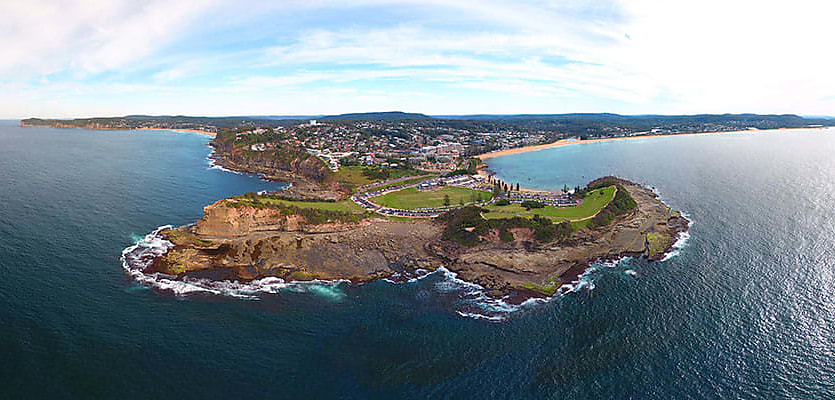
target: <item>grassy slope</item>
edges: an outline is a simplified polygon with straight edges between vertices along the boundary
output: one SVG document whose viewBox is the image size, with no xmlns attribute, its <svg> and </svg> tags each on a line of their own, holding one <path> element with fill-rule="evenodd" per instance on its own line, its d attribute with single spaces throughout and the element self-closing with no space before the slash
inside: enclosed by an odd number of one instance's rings
<svg viewBox="0 0 835 400">
<path fill-rule="evenodd" d="M 265 198 L 261 200 L 266 203 L 272 203 L 281 204 L 287 206 L 295 206 L 301 208 L 305 208 L 320 209 L 330 211 L 353 212 L 358 213 L 362 213 L 364 209 L 350 200 L 345 200 L 337 202 L 316 202 L 296 201 L 292 201 L 280 199 L 273 199 Z"/>
<path fill-rule="evenodd" d="M 418 177 L 406 179 L 405 180 L 388 184 L 379 186 L 368 190 L 372 191 L 376 191 L 386 189 L 392 187 L 416 183 L 429 179 L 433 177 L 432 175 L 427 175 Z"/>
<path fill-rule="evenodd" d="M 481 194 L 484 200 L 491 198 L 492 194 L 488 192 L 464 188 L 447 186 L 447 187 L 432 191 L 420 191 L 415 188 L 410 188 L 375 197 L 371 200 L 378 204 L 391 208 L 406 209 L 431 208 L 444 206 L 444 196 L 449 195 L 450 201 L 450 205 L 457 205 L 461 201 L 468 203 L 472 201 L 471 194 Z"/>
<path fill-rule="evenodd" d="M 525 210 L 520 204 L 512 204 L 505 206 L 501 206 L 491 205 L 486 207 L 491 212 L 483 214 L 487 219 L 506 218 L 517 216 L 531 217 L 537 215 L 548 217 L 554 221 L 577 220 L 593 216 L 611 202 L 615 194 L 615 186 L 610 186 L 589 192 L 581 205 L 574 207 L 558 207 L 548 206 L 538 209 Z M 575 229 L 584 227 L 583 221 L 577 221 L 572 225 L 576 224 Z"/>
<path fill-rule="evenodd" d="M 363 175 L 362 172 L 367 168 L 356 166 L 351 166 L 347 167 L 341 167 L 338 172 L 334 175 L 334 179 L 339 182 L 349 183 L 356 186 L 360 186 L 365 185 L 371 183 L 371 180 Z"/>
<path fill-rule="evenodd" d="M 342 182 L 350 184 L 355 187 L 363 186 L 375 182 L 384 180 L 386 179 L 373 180 L 363 175 L 363 172 L 372 168 L 361 166 L 346 166 L 340 168 L 338 172 L 334 174 L 334 179 L 338 182 Z M 414 170 L 400 169 L 392 169 L 390 171 L 391 175 L 387 179 L 420 174 L 419 172 Z"/>
</svg>

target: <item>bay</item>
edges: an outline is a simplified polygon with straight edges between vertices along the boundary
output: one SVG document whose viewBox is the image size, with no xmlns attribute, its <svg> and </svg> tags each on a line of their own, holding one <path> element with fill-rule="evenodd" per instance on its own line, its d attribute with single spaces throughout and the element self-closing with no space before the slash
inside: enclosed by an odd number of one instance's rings
<svg viewBox="0 0 835 400">
<path fill-rule="evenodd" d="M 283 185 L 210 168 L 206 135 L 161 131 L 101 131 L 18 127 L 16 121 L 1 121 L 0 134 L 0 397 L 5 398 L 566 398 L 694 398 L 835 398 L 835 167 L 835 130 L 807 130 L 639 139 L 567 146 L 491 159 L 488 164 L 505 181 L 545 190 L 580 185 L 601 175 L 616 175 L 655 187 L 664 201 L 692 218 L 691 236 L 677 255 L 661 263 L 630 259 L 611 265 L 597 266 L 585 276 L 586 287 L 551 301 L 527 306 L 498 322 L 460 315 L 481 306 L 470 287 L 439 273 L 411 283 L 330 284 L 295 286 L 248 300 L 214 294 L 175 295 L 140 285 L 125 274 L 120 262 L 120 252 L 160 225 L 185 225 L 202 217 L 202 207 L 226 196 L 279 188 Z"/>
</svg>

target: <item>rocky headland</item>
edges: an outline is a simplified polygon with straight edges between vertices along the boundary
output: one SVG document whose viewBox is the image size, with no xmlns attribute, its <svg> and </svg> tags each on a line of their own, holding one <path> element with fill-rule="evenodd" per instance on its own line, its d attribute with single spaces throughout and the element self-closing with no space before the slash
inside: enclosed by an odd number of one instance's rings
<svg viewBox="0 0 835 400">
<path fill-rule="evenodd" d="M 606 224 L 586 228 L 548 240 L 540 240 L 535 227 L 498 227 L 482 217 L 484 210 L 466 208 L 435 219 L 393 220 L 369 214 L 356 217 L 322 221 L 319 216 L 300 213 L 291 208 L 272 208 L 235 199 L 224 199 L 204 208 L 204 217 L 193 225 L 163 231 L 162 235 L 175 245 L 152 264 L 145 273 L 158 272 L 183 278 L 188 276 L 245 281 L 271 276 L 297 281 L 346 279 L 356 283 L 384 278 L 412 276 L 419 270 L 432 270 L 442 266 L 458 274 L 459 278 L 482 285 L 489 296 L 519 298 L 552 296 L 562 284 L 572 282 L 594 261 L 633 256 L 659 260 L 669 251 L 681 233 L 688 230 L 688 221 L 677 212 L 670 210 L 650 189 L 622 179 L 607 177 L 591 183 L 614 185 L 627 192 L 635 204 L 626 211 L 610 215 Z M 473 240 L 457 240 L 456 229 Z"/>
</svg>

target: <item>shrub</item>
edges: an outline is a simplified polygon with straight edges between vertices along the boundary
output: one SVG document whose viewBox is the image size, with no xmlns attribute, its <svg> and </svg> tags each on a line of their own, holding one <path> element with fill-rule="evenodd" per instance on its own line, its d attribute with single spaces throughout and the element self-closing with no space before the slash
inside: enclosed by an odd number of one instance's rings
<svg viewBox="0 0 835 400">
<path fill-rule="evenodd" d="M 489 232 L 490 226 L 487 221 L 480 215 L 481 209 L 474 206 L 468 206 L 445 213 L 437 217 L 437 219 L 446 223 L 446 227 L 442 235 L 442 239 L 452 241 L 467 246 L 472 246 L 477 244 L 481 241 L 480 236 L 486 235 Z"/>
<path fill-rule="evenodd" d="M 514 241 L 513 234 L 508 230 L 512 228 L 527 228 L 533 230 L 535 239 L 540 242 L 547 242 L 568 237 L 573 232 L 570 223 L 566 222 L 555 224 L 548 218 L 537 216 L 531 219 L 517 217 L 485 220 L 481 215 L 481 208 L 469 206 L 442 214 L 437 219 L 447 223 L 442 239 L 452 241 L 467 246 L 474 246 L 481 241 L 480 237 L 486 235 L 493 229 L 497 230 L 500 239 L 504 242 Z"/>
<path fill-rule="evenodd" d="M 593 218 L 589 224 L 589 227 L 593 228 L 607 225 L 611 223 L 617 216 L 625 214 L 636 207 L 638 205 L 625 188 L 617 182 L 604 182 L 603 185 L 607 183 L 616 187 L 616 191 L 614 199 Z"/>
<path fill-rule="evenodd" d="M 499 236 L 502 241 L 506 243 L 514 240 L 514 236 L 513 235 L 507 228 L 503 227 L 499 230 Z"/>
<path fill-rule="evenodd" d="M 526 210 L 544 208 L 545 204 L 541 202 L 532 200 L 526 200 L 521 203 L 521 206 L 525 208 Z"/>
</svg>

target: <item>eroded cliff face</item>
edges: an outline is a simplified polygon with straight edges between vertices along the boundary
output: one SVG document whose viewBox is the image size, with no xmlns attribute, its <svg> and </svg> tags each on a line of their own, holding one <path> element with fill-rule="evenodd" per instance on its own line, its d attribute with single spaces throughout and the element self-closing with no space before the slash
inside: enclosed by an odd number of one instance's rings
<svg viewBox="0 0 835 400">
<path fill-rule="evenodd" d="M 214 148 L 214 156 L 221 165 L 230 169 L 256 174 L 262 174 L 271 179 L 300 184 L 306 183 L 321 184 L 329 180 L 330 176 L 330 171 L 325 162 L 307 153 L 302 149 L 287 147 L 276 148 L 263 151 L 252 151 L 248 148 L 237 144 L 236 135 L 226 132 L 216 136 L 211 143 Z"/>
<path fill-rule="evenodd" d="M 258 174 L 263 174 L 269 177 L 284 177 L 294 181 L 301 179 L 316 183 L 323 183 L 330 177 L 330 172 L 324 162 L 315 157 L 299 152 L 295 154 L 285 152 L 263 151 L 259 152 L 236 149 L 230 149 L 226 151 L 219 151 L 217 155 L 227 168 Z"/>
<path fill-rule="evenodd" d="M 437 268 L 439 259 L 427 251 L 424 244 L 440 237 L 441 228 L 428 223 L 379 220 L 366 220 L 351 226 L 344 224 L 319 227 L 321 231 L 315 233 L 278 230 L 268 232 L 256 231 L 242 237 L 222 237 L 202 235 L 195 233 L 203 228 L 199 226 L 179 228 L 165 233 L 177 246 L 162 257 L 154 268 L 161 272 L 184 275 L 210 273 L 212 277 L 219 279 L 247 280 L 270 276 L 280 277 L 289 280 L 334 279 L 349 279 L 356 282 L 387 277 L 398 271 L 413 271 L 419 268 Z"/>
<path fill-rule="evenodd" d="M 257 208 L 249 206 L 236 207 L 236 201 L 232 199 L 225 199 L 204 207 L 204 216 L 190 230 L 198 236 L 224 239 L 238 238 L 263 232 L 286 232 L 323 233 L 345 231 L 354 229 L 359 225 L 346 223 L 307 224 L 305 218 L 300 215 L 288 214 L 282 210 L 269 208 Z"/>
<path fill-rule="evenodd" d="M 678 238 L 680 233 L 688 230 L 688 221 L 677 212 L 671 211 L 651 190 L 627 181 L 618 180 L 638 204 L 630 213 L 618 217 L 609 225 L 601 228 L 576 232 L 567 240 L 544 244 L 532 240 L 530 231 L 523 229 L 513 230 L 514 242 L 504 244 L 492 240 L 479 246 L 463 249 L 459 246 L 448 242 L 438 241 L 430 243 L 431 253 L 448 260 L 449 269 L 457 273 L 461 279 L 477 283 L 488 289 L 488 294 L 499 297 L 515 292 L 522 292 L 534 296 L 552 294 L 561 284 L 575 281 L 588 267 L 591 262 L 619 259 L 626 256 L 645 257 L 651 260 L 659 260 L 669 251 Z"/>
<path fill-rule="evenodd" d="M 271 276 L 292 280 L 329 279 L 349 279 L 353 281 L 366 281 L 422 269 L 433 269 L 443 265 L 463 279 L 483 285 L 490 296 L 499 297 L 521 292 L 523 296 L 549 296 L 563 283 L 572 282 L 593 260 L 618 258 L 624 256 L 644 256 L 656 260 L 669 250 L 680 232 L 687 231 L 687 220 L 669 209 L 648 189 L 624 181 L 623 185 L 638 204 L 629 214 L 620 216 L 606 227 L 577 232 L 568 240 L 544 244 L 534 241 L 531 229 L 511 229 L 514 239 L 507 244 L 499 239 L 497 232 L 490 232 L 478 246 L 468 247 L 441 239 L 444 225 L 428 220 L 400 221 L 369 219 L 354 223 L 307 225 L 301 216 L 282 214 L 276 210 L 247 207 L 231 207 L 224 201 L 205 207 L 205 217 L 195 225 L 167 232 L 168 237 L 177 246 L 165 255 L 156 266 L 158 271 L 180 275 L 211 273 L 216 278 L 245 280 Z"/>
</svg>

